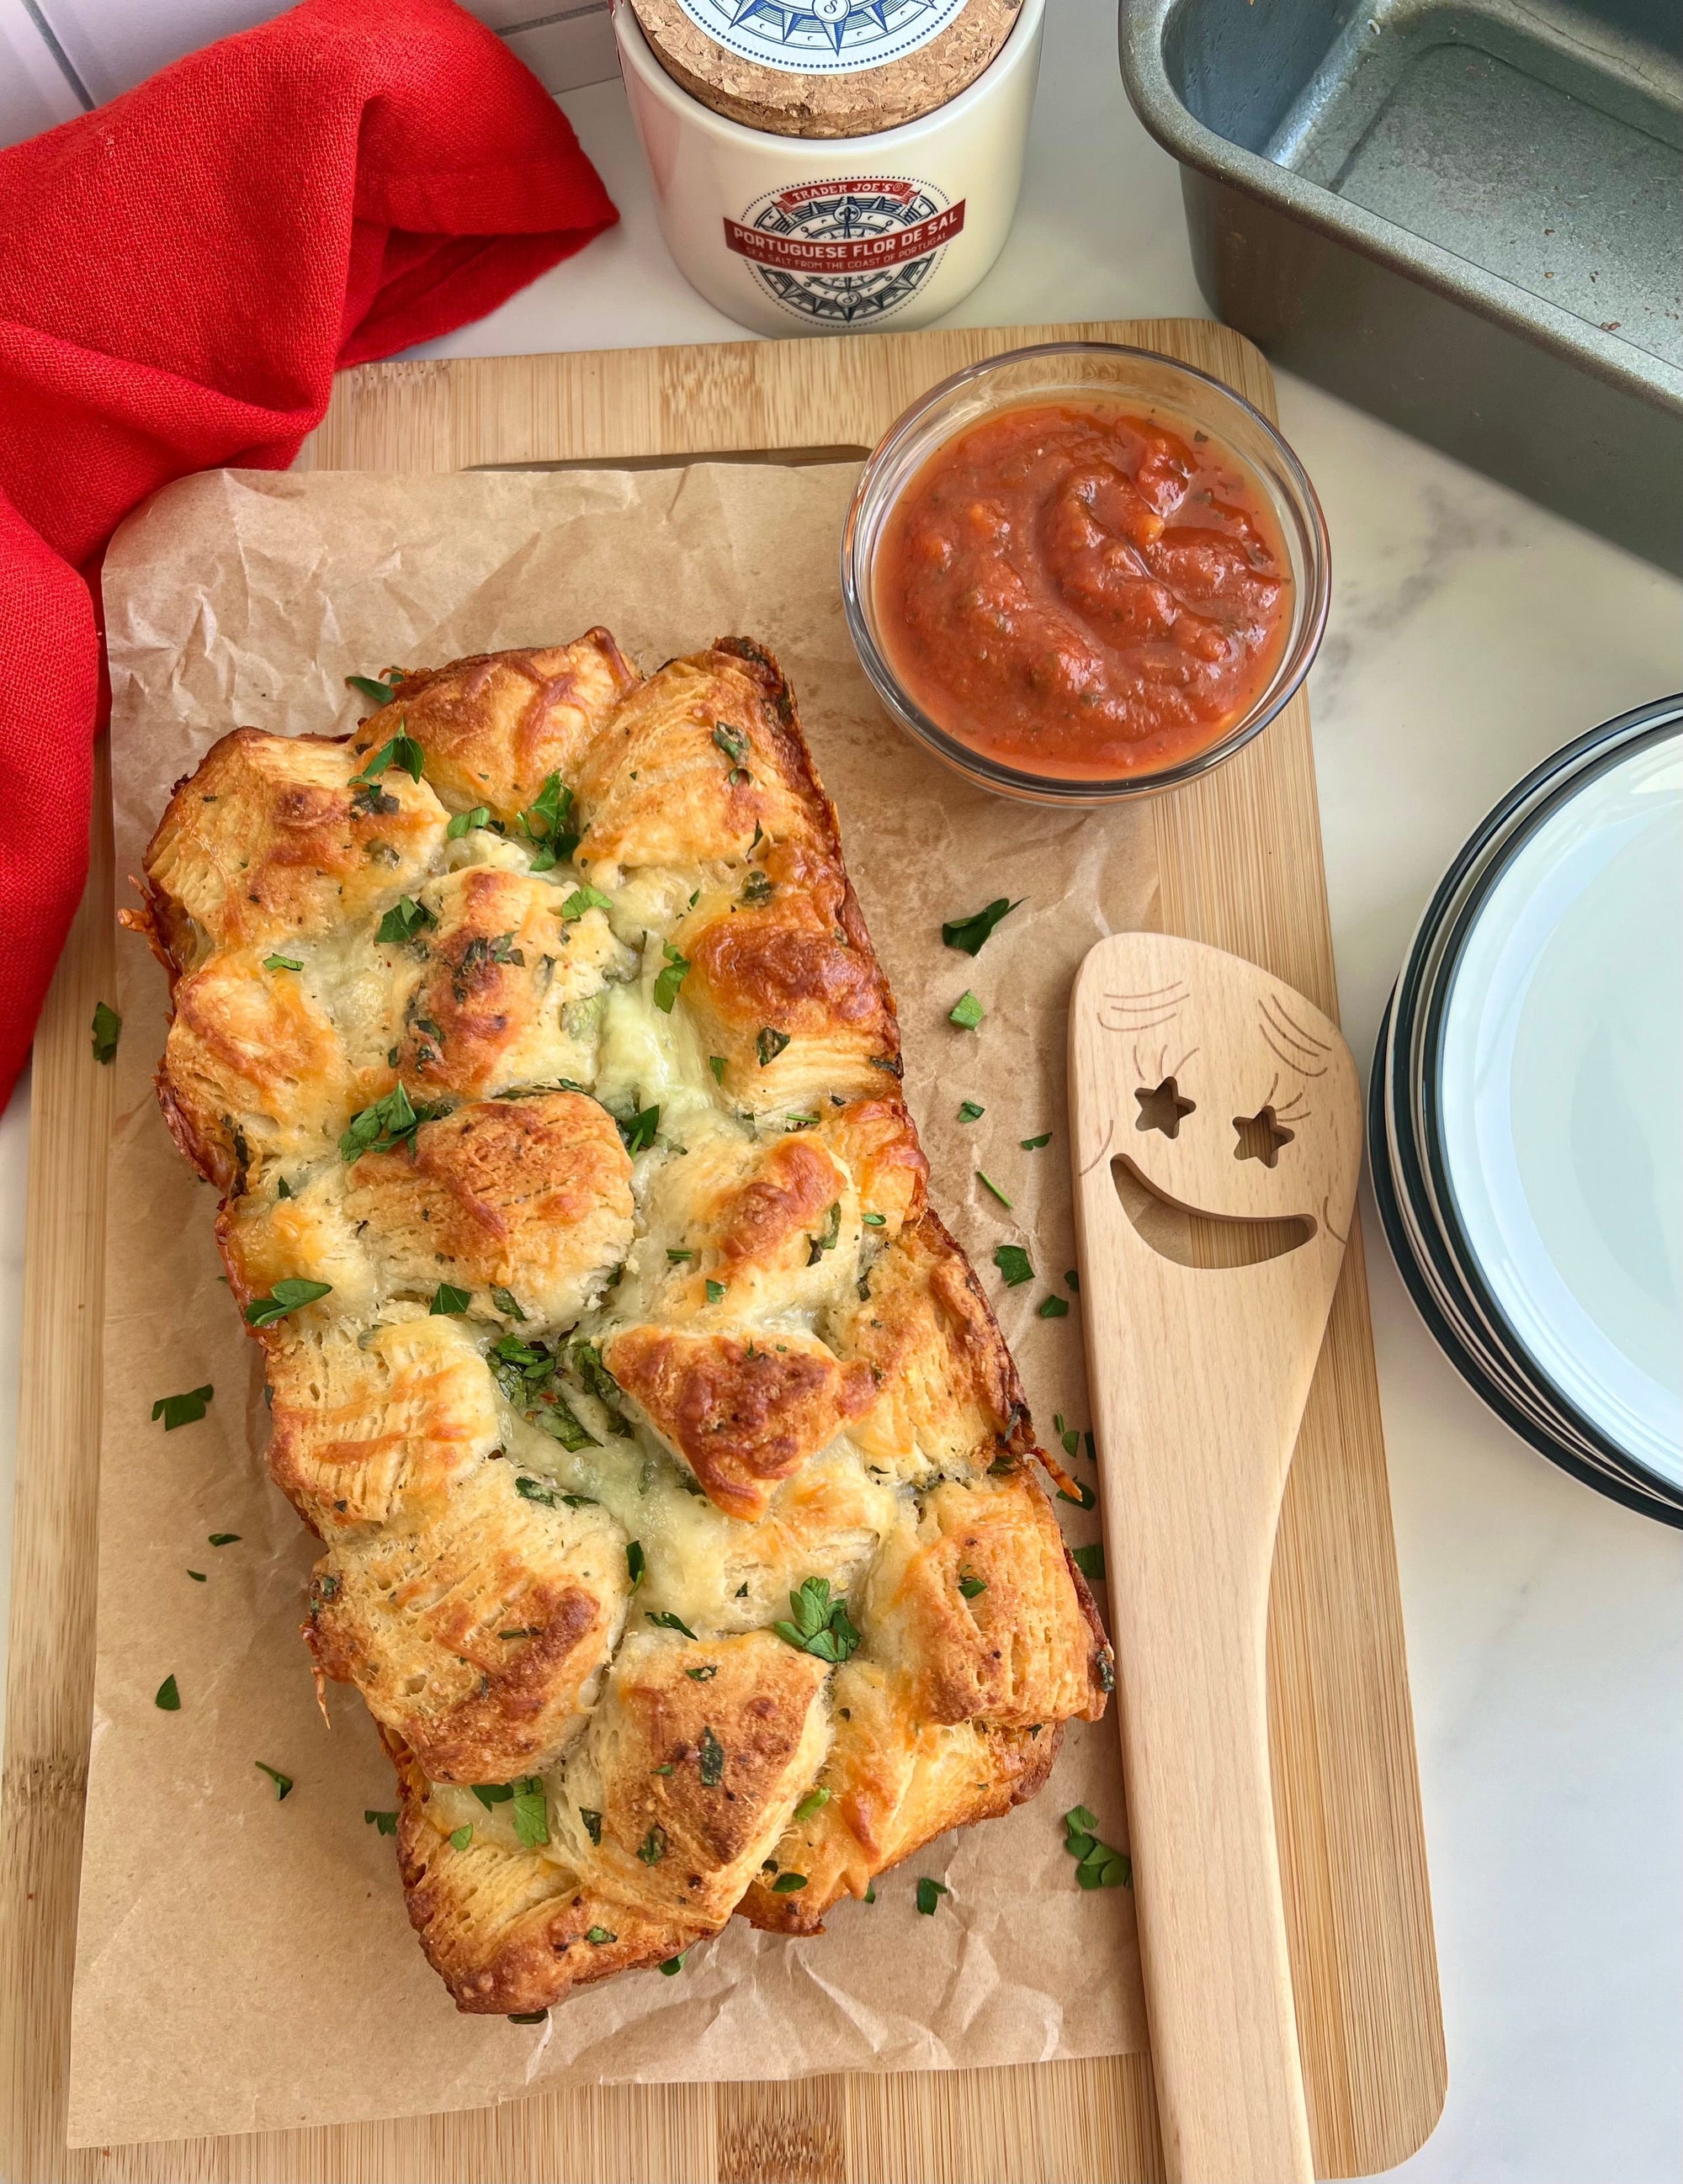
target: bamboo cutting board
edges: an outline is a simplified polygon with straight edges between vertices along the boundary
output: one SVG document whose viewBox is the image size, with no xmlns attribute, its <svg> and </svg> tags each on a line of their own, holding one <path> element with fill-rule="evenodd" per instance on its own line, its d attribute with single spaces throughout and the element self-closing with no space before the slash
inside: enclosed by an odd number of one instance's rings
<svg viewBox="0 0 1683 2184">
<path fill-rule="evenodd" d="M 547 2094 L 504 2109 L 348 2128 L 66 2153 L 63 2107 L 91 1685 L 105 1148 L 111 1078 L 92 1061 L 86 1025 L 110 983 L 114 915 L 109 802 L 101 777 L 89 886 L 36 1040 L 5 1774 L 0 1828 L 0 2171 L 6 2178 L 458 2180 L 650 2180 L 650 2184 L 889 2184 L 889 2180 L 1156 2178 L 1162 2164 L 1148 2060 L 1138 2057 L 989 2071 L 837 2077 L 768 2086 L 618 2086 Z M 1269 1619 L 1270 1736 L 1282 1875 L 1317 2170 L 1324 2176 L 1370 2173 L 1397 2164 L 1425 2139 L 1442 2105 L 1445 2064 L 1390 1519 L 1359 1234 L 1353 1234 L 1280 1519 Z M 1079 335 L 1164 349 L 1222 378 L 1271 413 L 1268 369 L 1241 337 L 1208 322 L 1171 320 L 383 365 L 346 374 L 299 467 L 416 471 L 659 460 L 702 454 L 783 460 L 863 454 L 910 400 L 953 369 L 1022 343 Z M 1307 710 L 1301 698 L 1233 762 L 1154 807 L 1162 927 L 1248 956 L 1336 1013 Z"/>
</svg>

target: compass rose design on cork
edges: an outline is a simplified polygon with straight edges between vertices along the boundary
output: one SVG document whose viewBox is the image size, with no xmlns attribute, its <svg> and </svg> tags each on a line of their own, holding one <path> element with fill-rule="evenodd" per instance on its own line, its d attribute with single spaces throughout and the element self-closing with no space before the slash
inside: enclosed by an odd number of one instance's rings
<svg viewBox="0 0 1683 2184">
<path fill-rule="evenodd" d="M 771 61 L 774 65 L 815 68 L 828 72 L 838 68 L 870 68 L 900 58 L 922 46 L 961 12 L 965 0 L 682 0 L 687 14 L 716 41 L 742 57 Z"/>
</svg>

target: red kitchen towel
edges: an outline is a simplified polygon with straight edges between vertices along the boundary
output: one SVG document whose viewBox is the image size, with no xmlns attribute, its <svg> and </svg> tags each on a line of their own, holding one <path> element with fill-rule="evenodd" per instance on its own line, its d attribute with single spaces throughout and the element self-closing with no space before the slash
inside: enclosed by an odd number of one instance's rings
<svg viewBox="0 0 1683 2184">
<path fill-rule="evenodd" d="M 307 0 L 282 17 L 183 59 L 104 108 L 0 154 L 0 1103 L 11 1091 L 85 876 L 99 666 L 93 599 L 85 579 L 117 522 L 145 496 L 173 477 L 214 465 L 286 467 L 326 408 L 334 369 L 382 356 L 482 315 L 618 217 L 565 118 L 523 64 L 452 0 Z"/>
</svg>

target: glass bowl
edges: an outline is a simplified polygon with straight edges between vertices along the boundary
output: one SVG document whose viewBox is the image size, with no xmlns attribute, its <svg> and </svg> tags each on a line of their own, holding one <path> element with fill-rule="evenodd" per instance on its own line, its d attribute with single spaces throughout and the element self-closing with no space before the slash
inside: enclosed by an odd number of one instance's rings
<svg viewBox="0 0 1683 2184">
<path fill-rule="evenodd" d="M 864 467 L 845 524 L 842 545 L 842 589 L 850 632 L 861 662 L 885 707 L 906 733 L 969 781 L 998 793 L 1048 804 L 1084 805 L 1159 792 L 1191 779 L 1231 756 L 1272 721 L 1299 688 L 1316 654 L 1324 629 L 1330 590 L 1326 526 L 1314 491 L 1295 454 L 1272 425 L 1243 398 L 1211 376 L 1176 359 L 1150 351 L 1103 343 L 1067 343 L 1025 348 L 986 359 L 943 381 L 906 412 L 879 443 Z M 903 686 L 881 638 L 875 582 L 879 544 L 889 517 L 900 495 L 938 448 L 986 417 L 1011 408 L 1096 399 L 1160 418 L 1168 427 L 1205 432 L 1238 461 L 1273 521 L 1290 577 L 1290 620 L 1274 669 L 1249 710 L 1208 745 L 1168 765 L 1109 780 L 1027 771 L 972 747 L 938 725 Z"/>
</svg>

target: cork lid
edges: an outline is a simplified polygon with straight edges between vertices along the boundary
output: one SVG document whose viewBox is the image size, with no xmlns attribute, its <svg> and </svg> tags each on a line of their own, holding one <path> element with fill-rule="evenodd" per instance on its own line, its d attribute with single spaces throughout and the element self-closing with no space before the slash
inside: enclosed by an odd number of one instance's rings
<svg viewBox="0 0 1683 2184">
<path fill-rule="evenodd" d="M 746 126 L 782 135 L 816 138 L 865 136 L 914 120 L 950 101 L 982 74 L 1004 43 L 1017 19 L 1021 0 L 626 0 L 660 64 L 686 91 L 714 110 Z"/>
</svg>

